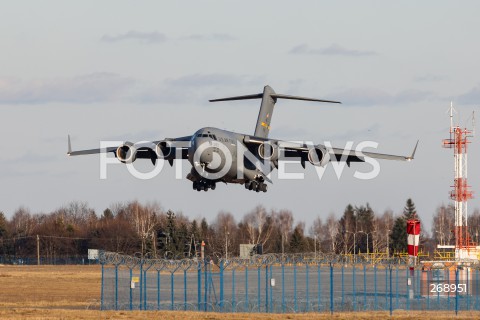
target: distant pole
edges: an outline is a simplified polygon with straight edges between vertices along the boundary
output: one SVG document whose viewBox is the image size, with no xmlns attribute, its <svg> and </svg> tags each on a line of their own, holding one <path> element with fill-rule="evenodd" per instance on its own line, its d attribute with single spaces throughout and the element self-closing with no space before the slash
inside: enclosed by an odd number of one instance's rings
<svg viewBox="0 0 480 320">
<path fill-rule="evenodd" d="M 317 235 L 314 235 L 314 244 L 315 258 L 316 260 L 317 254 L 316 244 L 317 242 Z"/>
<path fill-rule="evenodd" d="M 387 230 L 387 249 L 386 247 L 387 258 L 389 258 L 389 234 L 390 230 Z"/>
<path fill-rule="evenodd" d="M 227 261 L 228 257 L 228 240 L 229 232 L 225 231 L 225 258 Z"/>
<path fill-rule="evenodd" d="M 39 239 L 39 235 L 36 236 L 37 242 L 37 265 L 40 265 L 40 252 Z"/>
</svg>

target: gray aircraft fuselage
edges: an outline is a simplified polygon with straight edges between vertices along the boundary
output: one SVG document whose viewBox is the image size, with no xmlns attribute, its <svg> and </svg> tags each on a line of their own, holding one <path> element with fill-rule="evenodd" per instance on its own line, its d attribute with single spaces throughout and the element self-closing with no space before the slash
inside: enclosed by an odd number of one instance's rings
<svg viewBox="0 0 480 320">
<path fill-rule="evenodd" d="M 189 179 L 193 181 L 200 181 L 202 177 L 201 173 L 205 172 L 203 177 L 209 180 L 216 182 L 238 183 L 242 184 L 247 181 L 260 180 L 263 182 L 263 176 L 269 174 L 274 168 L 274 163 L 272 162 L 262 166 L 261 174 L 251 160 L 255 161 L 253 157 L 260 162 L 258 158 L 255 150 L 251 150 L 243 142 L 249 135 L 232 132 L 212 127 L 205 127 L 196 131 L 192 136 L 188 153 L 188 160 L 192 166 L 192 170 Z M 225 173 L 218 177 L 214 175 L 227 168 L 230 168 Z M 238 151 L 243 151 L 250 154 L 250 157 L 240 154 L 240 160 Z M 209 175 L 215 177 L 212 179 L 208 179 Z M 196 152 L 199 155 L 194 160 Z"/>
</svg>

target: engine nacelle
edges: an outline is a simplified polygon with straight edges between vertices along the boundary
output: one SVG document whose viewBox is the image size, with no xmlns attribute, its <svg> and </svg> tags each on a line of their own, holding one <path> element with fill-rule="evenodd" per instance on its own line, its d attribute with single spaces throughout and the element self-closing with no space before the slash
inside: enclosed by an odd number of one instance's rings
<svg viewBox="0 0 480 320">
<path fill-rule="evenodd" d="M 311 164 L 315 166 L 319 166 L 324 167 L 330 160 L 330 153 L 323 147 L 317 147 L 310 149 L 308 152 L 308 159 Z"/>
<path fill-rule="evenodd" d="M 127 141 L 123 144 L 118 147 L 116 151 L 116 156 L 119 161 L 123 163 L 131 163 L 136 160 L 136 151 L 137 151 L 133 143 Z"/>
<path fill-rule="evenodd" d="M 171 145 L 171 142 L 167 141 L 160 141 L 156 146 L 156 151 L 155 149 L 158 158 L 161 158 L 165 159 L 170 157 L 174 151 L 174 149 Z"/>
<path fill-rule="evenodd" d="M 258 149 L 258 153 L 259 157 L 263 160 L 276 161 L 278 160 L 278 146 L 273 144 L 269 142 L 264 142 L 259 145 Z"/>
</svg>

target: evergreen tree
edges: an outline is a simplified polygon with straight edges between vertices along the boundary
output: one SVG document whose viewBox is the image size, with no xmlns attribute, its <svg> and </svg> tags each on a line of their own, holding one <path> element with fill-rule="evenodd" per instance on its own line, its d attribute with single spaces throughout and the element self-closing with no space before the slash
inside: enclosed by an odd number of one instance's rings
<svg viewBox="0 0 480 320">
<path fill-rule="evenodd" d="M 367 202 L 366 206 L 356 207 L 355 211 L 356 211 L 356 247 L 357 252 L 361 252 L 364 253 L 368 252 L 372 252 L 372 236 L 373 226 L 375 215 L 373 211 Z M 368 244 L 368 250 L 366 249 Z"/>
<path fill-rule="evenodd" d="M 7 221 L 5 216 L 3 212 L 1 210 L 0 212 L 0 238 L 5 238 L 7 235 Z"/>
<path fill-rule="evenodd" d="M 406 252 L 408 247 L 407 232 L 407 221 L 414 218 L 419 219 L 416 214 L 416 210 L 415 205 L 410 197 L 406 202 L 403 212 L 401 216 L 396 218 L 394 224 L 393 229 L 390 234 L 390 239 L 389 250 L 391 253 L 395 252 L 399 253 L 402 252 Z M 420 236 L 420 244 L 423 244 L 425 242 L 425 238 L 422 233 Z"/>
<path fill-rule="evenodd" d="M 356 223 L 355 210 L 352 205 L 349 204 L 345 209 L 343 216 L 340 219 L 338 225 L 337 241 L 338 245 L 338 253 L 342 253 L 346 254 L 353 251 L 353 234 L 355 231 Z"/>
<path fill-rule="evenodd" d="M 103 214 L 102 219 L 109 220 L 109 219 L 113 219 L 114 217 L 113 213 L 112 212 L 109 208 L 106 208 L 103 212 Z"/>
<path fill-rule="evenodd" d="M 200 231 L 198 227 L 198 224 L 196 220 L 192 220 L 189 230 L 189 238 L 188 236 L 189 244 L 189 250 L 191 255 L 196 256 L 198 252 L 196 251 L 201 249 L 200 248 L 201 242 L 200 235 Z"/>
<path fill-rule="evenodd" d="M 306 240 L 304 236 L 304 232 L 303 228 L 301 224 L 297 224 L 292 234 L 289 245 L 290 252 L 295 253 L 305 252 L 306 246 L 307 245 Z"/>
<path fill-rule="evenodd" d="M 169 210 L 167 213 L 167 225 L 165 234 L 166 236 L 166 245 L 165 247 L 166 251 L 169 251 L 171 255 L 175 256 L 178 252 L 177 247 L 178 249 L 178 243 L 179 241 L 177 232 L 176 219 L 175 214 L 173 211 Z"/>
<path fill-rule="evenodd" d="M 411 198 L 408 198 L 406 204 L 404 208 L 403 215 L 405 219 L 405 221 L 411 219 L 415 218 L 419 219 L 418 218 L 416 215 L 416 208 L 414 203 Z"/>
<path fill-rule="evenodd" d="M 407 251 L 407 237 L 406 224 L 406 220 L 404 216 L 401 216 L 396 218 L 394 222 L 393 229 L 390 234 L 389 250 L 390 254 L 395 252 L 398 253 Z"/>
<path fill-rule="evenodd" d="M 200 226 L 200 241 L 205 241 L 208 234 L 209 226 L 205 218 L 202 218 Z"/>
</svg>

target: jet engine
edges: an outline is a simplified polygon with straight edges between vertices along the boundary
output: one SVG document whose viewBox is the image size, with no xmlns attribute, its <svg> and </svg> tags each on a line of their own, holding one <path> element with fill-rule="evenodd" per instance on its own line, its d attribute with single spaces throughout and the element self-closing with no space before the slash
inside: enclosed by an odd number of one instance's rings
<svg viewBox="0 0 480 320">
<path fill-rule="evenodd" d="M 258 153 L 259 157 L 263 160 L 267 160 L 274 161 L 278 160 L 278 146 L 273 144 L 269 142 L 264 142 L 259 145 L 258 149 Z"/>
<path fill-rule="evenodd" d="M 118 147 L 116 151 L 116 156 L 119 161 L 123 163 L 131 163 L 136 160 L 136 151 L 137 151 L 133 143 L 127 141 L 123 144 Z"/>
<path fill-rule="evenodd" d="M 167 159 L 167 158 L 171 156 L 171 155 L 174 151 L 174 149 L 169 141 L 160 141 L 156 146 L 156 153 L 159 158 Z"/>
<path fill-rule="evenodd" d="M 317 147 L 310 149 L 308 152 L 308 159 L 311 164 L 315 166 L 319 166 L 324 167 L 330 160 L 330 155 L 326 149 L 327 148 L 321 147 Z"/>
</svg>

